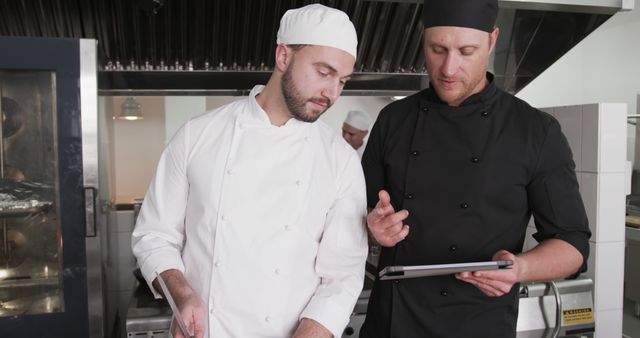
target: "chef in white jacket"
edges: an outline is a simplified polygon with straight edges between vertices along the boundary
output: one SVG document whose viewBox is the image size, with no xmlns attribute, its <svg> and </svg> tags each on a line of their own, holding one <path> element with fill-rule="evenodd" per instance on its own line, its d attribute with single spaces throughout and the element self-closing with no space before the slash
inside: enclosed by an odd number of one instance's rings
<svg viewBox="0 0 640 338">
<path fill-rule="evenodd" d="M 316 4 L 285 12 L 281 20 L 277 40 L 274 71 L 266 86 L 255 86 L 248 97 L 191 119 L 176 134 L 163 152 L 154 178 L 147 193 L 132 236 L 133 251 L 146 280 L 159 298 L 156 273 L 161 273 L 187 325 L 195 330 L 196 337 L 340 337 L 362 288 L 367 247 L 366 232 L 363 221 L 366 215 L 365 185 L 359 159 L 354 150 L 332 129 L 317 119 L 339 96 L 354 67 L 357 47 L 356 30 L 346 14 L 338 10 Z M 173 325 L 174 337 L 183 337 L 177 325 Z"/>
</svg>

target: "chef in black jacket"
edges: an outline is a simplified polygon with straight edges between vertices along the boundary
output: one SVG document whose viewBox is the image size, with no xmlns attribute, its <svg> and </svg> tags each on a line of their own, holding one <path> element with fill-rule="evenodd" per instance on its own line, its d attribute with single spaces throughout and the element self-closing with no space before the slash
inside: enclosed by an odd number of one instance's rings
<svg viewBox="0 0 640 338">
<path fill-rule="evenodd" d="M 368 204 L 372 209 L 367 218 L 369 232 L 383 248 L 378 266 L 438 264 L 490 260 L 513 260 L 513 269 L 459 273 L 455 275 L 386 281 L 375 280 L 361 337 L 420 337 L 483 338 L 515 337 L 520 282 L 565 278 L 586 270 L 590 232 L 575 173 L 571 151 L 558 123 L 554 118 L 496 87 L 486 67 L 500 31 L 494 27 L 497 14 L 497 0 L 425 0 L 423 14 L 423 46 L 431 88 L 390 104 L 382 110 L 374 126 L 362 161 L 367 183 Z M 522 253 L 526 227 L 532 214 L 535 220 L 537 247 Z"/>
</svg>

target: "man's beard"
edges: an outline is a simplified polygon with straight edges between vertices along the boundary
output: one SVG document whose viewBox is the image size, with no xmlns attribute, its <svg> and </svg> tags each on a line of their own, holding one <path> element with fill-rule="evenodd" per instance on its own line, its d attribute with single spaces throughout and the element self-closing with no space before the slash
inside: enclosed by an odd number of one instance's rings
<svg viewBox="0 0 640 338">
<path fill-rule="evenodd" d="M 290 73 L 290 68 L 283 73 L 281 88 L 285 102 L 289 111 L 295 119 L 305 122 L 315 122 L 331 105 L 330 100 L 325 98 L 317 98 L 307 99 L 303 97 L 296 88 Z M 327 108 L 321 111 L 309 112 L 306 111 L 306 103 L 311 100 L 325 104 L 326 104 Z"/>
</svg>

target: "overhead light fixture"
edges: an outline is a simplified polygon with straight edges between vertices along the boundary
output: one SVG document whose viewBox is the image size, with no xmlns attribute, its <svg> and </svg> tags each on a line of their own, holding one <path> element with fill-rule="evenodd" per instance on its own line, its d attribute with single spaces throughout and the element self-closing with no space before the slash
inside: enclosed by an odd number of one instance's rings
<svg viewBox="0 0 640 338">
<path fill-rule="evenodd" d="M 138 120 L 143 119 L 141 105 L 132 97 L 127 97 L 121 106 L 121 110 L 120 114 L 113 115 L 113 120 Z"/>
</svg>

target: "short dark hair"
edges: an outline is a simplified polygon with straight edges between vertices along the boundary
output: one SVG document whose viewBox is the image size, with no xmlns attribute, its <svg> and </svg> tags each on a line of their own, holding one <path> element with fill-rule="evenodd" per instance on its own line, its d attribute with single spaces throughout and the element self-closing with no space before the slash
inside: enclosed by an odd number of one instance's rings
<svg viewBox="0 0 640 338">
<path fill-rule="evenodd" d="M 297 52 L 298 51 L 307 46 L 309 46 L 306 44 L 288 44 L 290 45 L 286 45 L 295 51 Z"/>
</svg>

